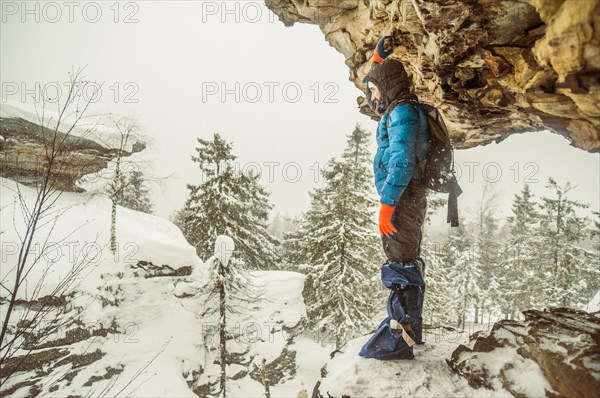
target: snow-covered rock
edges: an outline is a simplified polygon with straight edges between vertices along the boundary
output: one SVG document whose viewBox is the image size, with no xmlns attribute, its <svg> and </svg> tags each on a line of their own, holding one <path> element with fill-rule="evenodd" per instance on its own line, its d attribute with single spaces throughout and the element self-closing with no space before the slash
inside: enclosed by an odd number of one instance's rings
<svg viewBox="0 0 600 398">
<path fill-rule="evenodd" d="M 59 132 L 65 133 L 69 132 L 69 136 L 77 138 L 79 142 L 90 140 L 94 141 L 96 145 L 100 145 L 104 148 L 109 150 L 114 149 L 119 149 L 121 142 L 121 137 L 117 129 L 108 117 L 109 115 L 94 115 L 88 110 L 89 116 L 86 114 L 83 115 L 75 109 L 68 108 L 63 116 L 57 110 L 56 104 L 48 104 L 44 107 L 40 105 L 32 105 L 28 103 L 5 99 L 0 108 L 0 119 L 21 119 L 37 126 L 43 125 L 47 128 L 51 130 L 58 128 Z M 135 139 L 130 139 L 124 150 L 128 152 L 136 152 L 133 147 L 144 144 Z"/>
<path fill-rule="evenodd" d="M 477 334 L 473 335 L 471 344 L 459 346 L 449 362 L 453 369 L 466 378 L 472 386 L 495 390 L 503 387 L 516 396 L 552 396 L 585 397 L 596 396 L 600 388 L 600 319 L 585 312 L 564 308 L 558 308 L 542 311 L 534 310 L 524 311 L 525 322 L 503 320 L 496 323 L 488 336 Z"/>
<path fill-rule="evenodd" d="M 52 145 L 56 127 L 57 142 L 63 142 L 62 149 L 56 159 L 54 179 L 61 190 L 80 191 L 84 189 L 77 185 L 78 180 L 87 175 L 94 175 L 93 179 L 97 179 L 97 173 L 105 170 L 116 156 L 120 141 L 120 136 L 114 127 L 109 126 L 111 122 L 101 119 L 90 120 L 86 119 L 76 120 L 76 115 L 62 116 L 52 109 L 37 109 L 27 104 L 8 100 L 0 108 L 0 176 L 13 179 L 24 184 L 33 185 L 41 181 L 47 171 L 46 160 L 48 148 Z M 145 143 L 135 139 L 130 139 L 122 155 L 126 157 L 145 149 Z"/>
<path fill-rule="evenodd" d="M 599 313 L 600 311 L 600 289 L 596 294 L 585 307 L 584 310 L 591 313 Z"/>
</svg>

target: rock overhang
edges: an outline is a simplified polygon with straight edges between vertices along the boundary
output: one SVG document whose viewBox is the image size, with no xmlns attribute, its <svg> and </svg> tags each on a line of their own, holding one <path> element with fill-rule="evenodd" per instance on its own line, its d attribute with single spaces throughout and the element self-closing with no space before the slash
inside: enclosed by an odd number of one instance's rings
<svg viewBox="0 0 600 398">
<path fill-rule="evenodd" d="M 600 152 L 600 0 L 527 0 L 505 1 L 483 0 L 351 0 L 329 1 L 265 0 L 266 4 L 287 27 L 299 22 L 318 25 L 329 44 L 344 55 L 350 72 L 349 79 L 361 90 L 365 89 L 363 78 L 368 72 L 376 43 L 383 35 L 392 35 L 395 44 L 393 57 L 404 62 L 413 79 L 413 88 L 421 100 L 440 108 L 451 131 L 452 139 L 456 148 L 468 148 L 500 141 L 512 134 L 533 131 L 549 130 L 562 135 L 575 147 L 591 152 Z M 377 120 L 362 96 L 357 99 L 359 110 Z"/>
</svg>

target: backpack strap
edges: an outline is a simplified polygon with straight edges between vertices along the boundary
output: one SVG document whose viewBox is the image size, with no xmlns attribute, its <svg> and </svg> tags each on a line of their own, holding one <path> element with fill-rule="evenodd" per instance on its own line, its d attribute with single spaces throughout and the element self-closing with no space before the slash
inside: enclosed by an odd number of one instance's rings
<svg viewBox="0 0 600 398">
<path fill-rule="evenodd" d="M 443 134 L 435 135 L 440 140 L 450 146 L 451 164 L 451 170 L 452 176 L 449 182 L 450 184 L 448 192 L 447 213 L 447 223 L 451 223 L 451 227 L 459 227 L 458 208 L 458 196 L 463 192 L 456 179 L 454 172 L 455 165 L 454 150 L 451 144 L 447 128 L 438 110 L 434 107 L 428 104 L 423 104 L 423 108 L 426 113 L 428 118 L 431 118 L 433 122 L 437 124 L 437 126 L 443 130 Z M 430 127 L 430 134 L 434 133 Z M 425 167 L 427 163 L 423 162 L 423 167 Z"/>
<path fill-rule="evenodd" d="M 462 194 L 462 190 L 456 180 L 457 179 L 453 179 L 450 190 L 448 198 L 448 202 L 447 223 L 451 223 L 451 227 L 458 227 L 459 225 L 457 199 L 460 194 Z"/>
</svg>

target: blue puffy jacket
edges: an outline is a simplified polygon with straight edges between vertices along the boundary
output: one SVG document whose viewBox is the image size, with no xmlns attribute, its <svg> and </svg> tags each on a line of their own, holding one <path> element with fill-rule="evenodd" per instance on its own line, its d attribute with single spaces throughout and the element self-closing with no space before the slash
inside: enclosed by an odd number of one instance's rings
<svg viewBox="0 0 600 398">
<path fill-rule="evenodd" d="M 421 107 L 408 103 L 404 103 L 393 108 L 390 112 L 383 115 L 378 125 L 376 137 L 378 148 L 374 158 L 373 166 L 376 188 L 381 198 L 381 202 L 390 205 L 397 205 L 404 191 L 412 178 L 422 178 L 417 162 L 425 158 L 427 148 L 428 128 L 425 112 Z"/>
</svg>

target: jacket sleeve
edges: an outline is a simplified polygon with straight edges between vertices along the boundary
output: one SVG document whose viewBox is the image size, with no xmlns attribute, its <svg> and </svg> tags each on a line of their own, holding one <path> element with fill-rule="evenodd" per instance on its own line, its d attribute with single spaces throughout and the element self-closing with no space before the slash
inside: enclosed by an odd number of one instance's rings
<svg viewBox="0 0 600 398">
<path fill-rule="evenodd" d="M 404 191 L 408 185 L 415 172 L 416 164 L 416 154 L 417 132 L 419 125 L 419 116 L 416 110 L 412 105 L 406 104 L 395 107 L 390 113 L 388 130 L 390 158 L 387 167 L 389 171 L 382 189 L 381 202 L 390 205 L 397 205 Z"/>
</svg>

